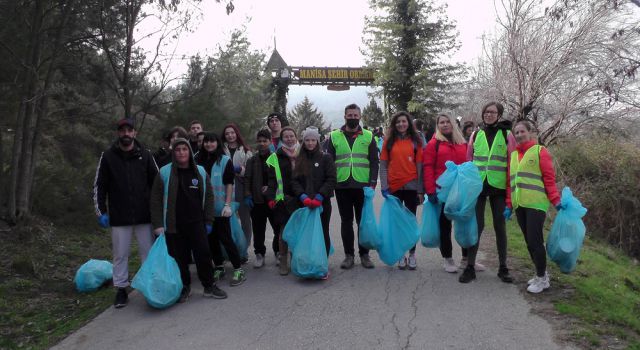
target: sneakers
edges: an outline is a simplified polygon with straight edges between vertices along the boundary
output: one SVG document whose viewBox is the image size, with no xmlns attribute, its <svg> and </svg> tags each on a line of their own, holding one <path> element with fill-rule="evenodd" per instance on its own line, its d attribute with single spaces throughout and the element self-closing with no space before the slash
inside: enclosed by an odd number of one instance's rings
<svg viewBox="0 0 640 350">
<path fill-rule="evenodd" d="M 365 254 L 360 256 L 360 260 L 363 267 L 369 269 L 374 268 L 374 264 L 372 263 L 368 254 Z"/>
<path fill-rule="evenodd" d="M 459 282 L 462 283 L 468 283 L 476 279 L 475 268 L 472 266 L 467 266 L 464 270 L 462 275 L 459 278 Z"/>
<path fill-rule="evenodd" d="M 330 275 L 330 274 L 328 271 L 327 274 L 321 277 L 320 280 L 328 280 Z"/>
<path fill-rule="evenodd" d="M 497 275 L 501 280 L 502 282 L 507 283 L 513 283 L 513 278 L 510 274 L 508 268 L 503 266 L 499 268 L 499 271 Z"/>
<path fill-rule="evenodd" d="M 241 257 L 240 261 L 242 265 L 244 265 L 248 263 L 248 257 Z"/>
<path fill-rule="evenodd" d="M 180 296 L 178 300 L 178 303 L 183 303 L 187 301 L 191 293 L 191 291 L 190 286 L 184 286 L 180 294 Z"/>
<path fill-rule="evenodd" d="M 230 286 L 237 286 L 243 283 L 246 279 L 245 273 L 243 269 L 241 268 L 237 268 L 239 269 L 235 269 L 232 277 L 230 282 Z"/>
<path fill-rule="evenodd" d="M 204 288 L 203 297 L 209 297 L 217 299 L 226 299 L 228 294 L 219 288 L 218 288 L 216 284 L 213 284 L 212 286 Z"/>
<path fill-rule="evenodd" d="M 340 266 L 342 270 L 343 269 L 351 269 L 354 265 L 354 256 L 350 255 L 346 255 L 345 259 L 343 261 Z"/>
<path fill-rule="evenodd" d="M 534 277 L 532 279 L 528 280 L 527 285 L 531 285 L 536 280 L 537 276 L 534 275 Z M 545 271 L 545 275 L 544 277 L 548 280 L 550 280 L 550 274 L 549 276 L 548 271 Z"/>
<path fill-rule="evenodd" d="M 486 268 L 483 264 L 476 262 L 474 266 L 475 270 L 479 272 L 485 271 L 486 269 Z"/>
<path fill-rule="evenodd" d="M 417 263 L 416 258 L 414 253 L 410 253 L 409 257 L 408 258 L 408 266 L 409 270 L 415 270 L 417 266 Z"/>
<path fill-rule="evenodd" d="M 214 272 L 213 279 L 214 277 L 214 282 L 217 282 L 223 279 L 226 274 L 225 270 L 223 266 L 219 266 L 214 268 Z"/>
<path fill-rule="evenodd" d="M 443 267 L 446 272 L 451 273 L 456 273 L 458 269 L 458 265 L 457 267 L 453 259 L 454 258 L 444 258 Z"/>
<path fill-rule="evenodd" d="M 115 308 L 121 308 L 127 305 L 128 301 L 128 296 L 125 288 L 118 288 L 116 294 L 114 305 Z"/>
<path fill-rule="evenodd" d="M 398 264 L 398 268 L 401 270 L 405 270 L 407 266 L 407 259 L 404 255 L 399 261 Z"/>
<path fill-rule="evenodd" d="M 551 286 L 547 275 L 543 276 L 545 277 L 537 277 L 537 276 L 534 278 L 532 283 L 527 287 L 527 291 L 535 294 L 540 293 Z"/>
<path fill-rule="evenodd" d="M 262 254 L 256 254 L 256 259 L 253 266 L 255 267 L 253 268 L 260 268 L 264 266 L 265 262 L 264 255 Z"/>
</svg>

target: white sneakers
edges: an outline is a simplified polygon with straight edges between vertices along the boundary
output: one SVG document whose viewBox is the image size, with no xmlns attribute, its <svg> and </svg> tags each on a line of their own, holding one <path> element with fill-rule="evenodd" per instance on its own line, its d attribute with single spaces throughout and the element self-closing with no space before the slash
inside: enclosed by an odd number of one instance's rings
<svg viewBox="0 0 640 350">
<path fill-rule="evenodd" d="M 545 272 L 545 276 L 544 277 L 540 277 L 536 276 L 530 280 L 528 281 L 528 285 L 527 290 L 528 292 L 536 294 L 541 292 L 550 287 L 550 279 L 548 273 Z"/>
<path fill-rule="evenodd" d="M 399 260 L 398 264 L 398 268 L 402 270 L 406 269 L 407 265 L 408 262 L 406 257 L 404 256 Z"/>
<path fill-rule="evenodd" d="M 466 257 L 462 257 L 460 261 L 459 268 L 459 269 L 463 270 L 467 267 L 468 263 L 468 259 Z M 482 263 L 481 265 L 477 260 L 474 266 L 476 272 L 486 271 L 486 268 Z"/>
<path fill-rule="evenodd" d="M 256 254 L 256 258 L 253 266 L 255 267 L 253 268 L 259 268 L 263 267 L 265 263 L 264 256 L 265 255 L 260 254 Z"/>
<path fill-rule="evenodd" d="M 458 269 L 458 267 L 455 263 L 453 259 L 454 258 L 445 258 L 443 263 L 443 267 L 446 272 L 451 273 L 456 273 Z"/>
<path fill-rule="evenodd" d="M 417 266 L 417 261 L 415 255 L 416 254 L 410 254 L 408 258 L 408 268 L 411 270 L 415 270 Z"/>
</svg>

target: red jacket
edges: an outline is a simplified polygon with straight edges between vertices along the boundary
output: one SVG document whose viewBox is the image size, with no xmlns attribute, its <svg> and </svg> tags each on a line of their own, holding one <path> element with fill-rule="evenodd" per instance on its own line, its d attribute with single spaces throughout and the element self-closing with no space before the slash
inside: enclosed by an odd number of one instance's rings
<svg viewBox="0 0 640 350">
<path fill-rule="evenodd" d="M 456 164 L 463 164 L 466 160 L 467 144 L 456 144 L 446 141 L 438 141 L 433 137 L 427 144 L 423 151 L 422 159 L 423 161 L 423 181 L 425 189 L 425 193 L 430 194 L 436 194 L 436 181 L 441 174 L 446 170 L 445 163 L 447 161 L 452 161 Z M 439 142 L 437 160 L 435 155 L 436 149 L 436 142 Z"/>
<path fill-rule="evenodd" d="M 552 157 L 545 147 L 540 150 L 540 161 L 539 161 L 542 178 L 547 196 L 553 206 L 557 206 L 560 202 L 560 195 L 556 186 L 555 175 L 555 170 L 554 170 Z M 537 144 L 535 140 L 532 140 L 516 146 L 516 150 L 518 153 L 518 160 L 521 160 L 528 149 Z M 510 186 L 509 180 L 507 183 L 507 196 L 506 201 L 507 207 L 512 208 Z M 507 176 L 508 180 L 510 177 L 510 169 L 508 169 Z M 510 157 L 509 159 L 509 165 L 510 163 Z"/>
</svg>

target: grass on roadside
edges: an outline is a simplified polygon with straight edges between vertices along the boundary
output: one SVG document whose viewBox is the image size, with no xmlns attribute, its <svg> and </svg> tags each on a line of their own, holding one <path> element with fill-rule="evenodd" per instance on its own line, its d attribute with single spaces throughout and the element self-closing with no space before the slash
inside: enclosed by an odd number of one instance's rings
<svg viewBox="0 0 640 350">
<path fill-rule="evenodd" d="M 552 277 L 551 300 L 557 312 L 573 317 L 578 320 L 578 328 L 572 331 L 576 341 L 582 345 L 594 348 L 607 346 L 611 342 L 621 341 L 629 349 L 640 349 L 640 269 L 637 261 L 632 260 L 620 250 L 613 248 L 607 244 L 591 240 L 588 233 L 581 251 L 576 270 L 570 274 L 562 274 L 556 264 L 548 260 L 548 269 Z M 533 276 L 536 270 L 530 259 L 522 233 L 514 217 L 507 225 L 509 244 L 509 255 L 517 258 L 519 264 Z M 487 227 L 491 227 L 491 217 L 486 217 Z M 551 221 L 548 219 L 545 236 L 550 228 Z M 562 294 L 553 291 L 564 290 Z"/>
<path fill-rule="evenodd" d="M 80 327 L 111 305 L 114 295 L 112 287 L 104 286 L 94 293 L 78 293 L 73 282 L 76 269 L 90 258 L 111 260 L 111 241 L 109 231 L 94 229 L 84 230 L 76 227 L 54 228 L 51 224 L 39 223 L 31 223 L 29 227 L 13 228 L 9 231 L 0 233 L 4 248 L 0 252 L 0 349 L 44 349 L 52 346 L 72 332 Z M 138 265 L 136 249 L 132 249 L 131 271 L 135 271 Z"/>
</svg>

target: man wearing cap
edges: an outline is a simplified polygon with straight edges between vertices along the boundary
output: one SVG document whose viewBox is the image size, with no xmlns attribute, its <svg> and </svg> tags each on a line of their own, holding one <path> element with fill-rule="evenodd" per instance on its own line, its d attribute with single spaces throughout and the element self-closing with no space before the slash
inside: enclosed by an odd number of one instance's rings
<svg viewBox="0 0 640 350">
<path fill-rule="evenodd" d="M 272 153 L 279 149 L 281 146 L 280 135 L 282 127 L 283 127 L 282 122 L 282 117 L 278 112 L 273 112 L 267 116 L 267 125 L 271 133 L 271 143 L 269 148 Z"/>
<path fill-rule="evenodd" d="M 345 258 L 340 267 L 347 270 L 353 267 L 355 254 L 354 245 L 355 240 L 353 227 L 354 211 L 357 225 L 359 226 L 364 202 L 364 193 L 363 188 L 368 186 L 375 187 L 377 180 L 379 166 L 378 151 L 372 132 L 364 129 L 360 126 L 361 112 L 359 106 L 355 104 L 351 104 L 345 107 L 345 125 L 339 129 L 332 131 L 328 142 L 327 153 L 333 157 L 337 171 L 337 184 L 335 190 L 336 199 L 341 219 L 341 236 L 345 252 Z M 361 264 L 366 268 L 373 268 L 374 266 L 369 257 L 369 250 L 358 244 Z"/>
<path fill-rule="evenodd" d="M 96 174 L 93 191 L 95 209 L 99 225 L 104 228 L 111 227 L 113 263 L 113 284 L 117 289 L 114 307 L 119 308 L 126 306 L 128 298 L 126 288 L 129 284 L 128 261 L 132 236 L 136 236 L 141 261 L 144 261 L 153 242 L 153 237 L 149 207 L 150 191 L 157 173 L 158 169 L 150 151 L 146 149 L 135 139 L 136 133 L 133 120 L 129 119 L 122 119 L 117 124 L 117 141 L 107 150 L 101 154 Z"/>
</svg>

